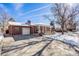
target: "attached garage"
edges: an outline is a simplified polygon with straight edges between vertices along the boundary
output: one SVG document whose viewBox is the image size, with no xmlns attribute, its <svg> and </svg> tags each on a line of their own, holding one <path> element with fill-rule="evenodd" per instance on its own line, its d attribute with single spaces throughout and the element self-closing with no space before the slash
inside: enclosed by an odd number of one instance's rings
<svg viewBox="0 0 79 59">
<path fill-rule="evenodd" d="M 10 35 L 29 35 L 30 33 L 30 26 L 28 25 L 9 25 L 8 30 Z"/>
</svg>

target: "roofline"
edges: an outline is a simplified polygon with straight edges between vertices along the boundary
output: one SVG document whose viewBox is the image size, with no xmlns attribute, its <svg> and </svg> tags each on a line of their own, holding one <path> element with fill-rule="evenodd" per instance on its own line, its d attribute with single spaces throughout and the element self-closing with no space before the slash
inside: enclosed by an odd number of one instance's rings
<svg viewBox="0 0 79 59">
<path fill-rule="evenodd" d="M 9 23 L 9 25 L 16 26 L 42 26 L 51 27 L 53 26 L 43 23 L 39 23 L 28 25 L 29 24 L 24 24 L 17 22 L 12 22 L 13 24 Z M 14 24 L 14 23 L 15 23 L 16 24 Z"/>
</svg>

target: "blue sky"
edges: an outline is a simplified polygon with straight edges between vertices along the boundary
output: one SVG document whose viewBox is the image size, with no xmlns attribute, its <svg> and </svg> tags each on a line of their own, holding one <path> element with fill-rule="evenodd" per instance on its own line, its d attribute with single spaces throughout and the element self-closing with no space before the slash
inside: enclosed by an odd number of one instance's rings
<svg viewBox="0 0 79 59">
<path fill-rule="evenodd" d="M 50 5 L 52 4 L 44 3 L 24 3 L 26 4 L 19 3 L 13 4 L 15 3 L 2 3 L 1 5 L 0 3 L 0 7 L 4 9 L 8 15 L 12 17 L 18 22 L 27 22 L 27 20 L 31 20 L 33 24 L 34 23 L 41 23 L 39 22 L 48 24 L 49 22 L 49 20 L 44 18 L 43 15 L 47 14 L 47 15 L 51 13 L 50 10 Z"/>
</svg>

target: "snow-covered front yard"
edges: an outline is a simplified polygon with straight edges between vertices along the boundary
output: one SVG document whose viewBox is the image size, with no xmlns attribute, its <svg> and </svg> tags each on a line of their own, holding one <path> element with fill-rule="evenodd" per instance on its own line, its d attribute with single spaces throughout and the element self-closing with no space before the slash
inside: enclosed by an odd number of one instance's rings
<svg viewBox="0 0 79 59">
<path fill-rule="evenodd" d="M 47 37 L 51 38 L 52 39 L 59 40 L 70 44 L 73 45 L 79 46 L 79 36 L 78 38 L 79 33 L 75 33 L 69 32 L 70 33 L 66 33 L 62 35 L 61 33 L 55 33 L 54 35 L 46 36 Z"/>
<path fill-rule="evenodd" d="M 21 40 L 15 41 L 14 40 L 12 37 L 8 37 L 4 39 L 3 43 L 7 43 L 3 45 L 3 49 L 2 54 L 4 56 L 11 56 L 9 55 L 14 56 L 21 56 L 19 55 L 24 56 L 28 56 L 26 55 L 31 56 L 42 56 L 40 55 L 45 56 L 55 56 L 53 55 L 58 56 L 56 55 L 60 56 L 64 55 L 65 56 L 71 56 L 69 55 L 74 56 L 78 56 L 79 54 L 79 36 L 78 38 L 79 33 L 77 32 L 68 32 L 62 35 L 61 33 L 56 33 L 52 35 L 45 35 L 41 37 L 36 37 L 28 39 Z M 12 44 L 9 43 L 10 41 L 11 43 Z M 69 44 L 66 44 L 67 43 Z"/>
</svg>

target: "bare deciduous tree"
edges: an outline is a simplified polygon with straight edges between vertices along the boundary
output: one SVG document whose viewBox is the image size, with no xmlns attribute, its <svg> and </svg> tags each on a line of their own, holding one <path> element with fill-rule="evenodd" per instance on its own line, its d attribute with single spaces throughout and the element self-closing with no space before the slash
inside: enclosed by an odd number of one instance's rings
<svg viewBox="0 0 79 59">
<path fill-rule="evenodd" d="M 66 16 L 67 11 L 68 7 L 66 4 L 56 4 L 58 3 L 54 4 L 54 7 L 51 7 L 52 13 L 54 14 L 55 18 L 57 18 L 59 25 L 60 23 L 62 34 L 64 34 L 64 31 L 65 27 L 64 27 L 66 20 L 67 20 L 65 16 Z"/>
<path fill-rule="evenodd" d="M 0 8 L 1 13 L 0 14 L 0 18 L 2 27 L 2 31 L 4 35 L 7 25 L 8 19 L 9 19 L 8 15 L 3 8 Z"/>
<path fill-rule="evenodd" d="M 68 23 L 67 24 L 70 25 L 70 28 L 67 29 L 76 30 L 77 23 L 79 23 L 76 21 L 76 18 L 78 18 L 78 15 L 79 15 L 79 5 L 77 4 L 77 5 L 71 8 L 70 9 L 68 13 L 69 13 L 67 19 L 68 19 Z M 69 24 L 68 23 L 69 23 Z"/>
<path fill-rule="evenodd" d="M 79 14 L 79 9 L 78 9 L 78 6 L 75 6 L 76 7 L 70 8 L 68 4 L 64 3 L 61 4 L 61 3 L 56 3 L 51 7 L 51 10 L 55 18 L 57 19 L 58 22 L 57 23 L 59 23 L 60 26 L 61 26 L 61 30 L 63 35 L 65 30 L 68 30 L 66 29 L 66 26 L 68 26 L 68 24 L 65 24 L 70 21 L 72 24 L 69 24 L 69 25 L 72 25 L 72 27 L 76 25 L 76 22 L 72 21 L 75 20 L 76 16 Z M 72 24 L 73 24 L 73 25 Z"/>
</svg>

